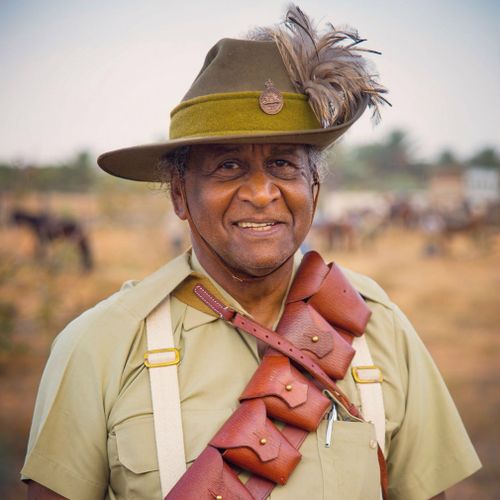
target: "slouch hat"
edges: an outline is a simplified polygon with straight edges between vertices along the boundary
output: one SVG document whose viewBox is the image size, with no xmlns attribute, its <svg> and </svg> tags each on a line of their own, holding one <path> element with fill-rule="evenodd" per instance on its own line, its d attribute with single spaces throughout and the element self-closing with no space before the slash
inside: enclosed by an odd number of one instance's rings
<svg viewBox="0 0 500 500">
<path fill-rule="evenodd" d="M 160 159 L 176 148 L 198 144 L 271 143 L 294 144 L 307 144 L 323 149 L 334 143 L 363 113 L 367 106 L 373 108 L 373 118 L 378 121 L 380 104 L 388 102 L 381 95 L 387 91 L 376 81 L 377 76 L 370 69 L 364 56 L 366 52 L 375 52 L 359 47 L 363 41 L 356 31 L 349 28 L 337 29 L 330 24 L 321 32 L 314 27 L 312 21 L 296 6 L 291 5 L 282 23 L 270 28 L 259 28 L 253 31 L 251 39 L 222 39 L 211 48 L 200 71 L 180 104 L 171 111 L 169 138 L 166 142 L 125 148 L 104 153 L 98 159 L 99 166 L 111 175 L 139 181 L 158 181 L 158 164 Z"/>
</svg>

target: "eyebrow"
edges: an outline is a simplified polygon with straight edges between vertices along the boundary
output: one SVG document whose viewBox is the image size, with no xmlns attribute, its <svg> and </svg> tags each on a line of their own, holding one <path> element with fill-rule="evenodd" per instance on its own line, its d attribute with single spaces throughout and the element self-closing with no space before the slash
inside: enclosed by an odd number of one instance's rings
<svg viewBox="0 0 500 500">
<path fill-rule="evenodd" d="M 222 155 L 230 153 L 238 153 L 242 148 L 242 146 L 238 144 L 213 144 L 212 149 L 213 157 L 216 158 Z M 298 154 L 297 145 L 276 144 L 271 147 L 270 155 L 293 155 Z"/>
<path fill-rule="evenodd" d="M 271 154 L 295 154 L 298 152 L 297 147 L 297 145 L 275 145 L 271 147 Z"/>
<path fill-rule="evenodd" d="M 213 145 L 213 150 L 216 155 L 219 155 L 231 152 L 236 152 L 240 150 L 242 148 L 238 145 L 225 145 L 221 144 L 223 145 Z"/>
</svg>

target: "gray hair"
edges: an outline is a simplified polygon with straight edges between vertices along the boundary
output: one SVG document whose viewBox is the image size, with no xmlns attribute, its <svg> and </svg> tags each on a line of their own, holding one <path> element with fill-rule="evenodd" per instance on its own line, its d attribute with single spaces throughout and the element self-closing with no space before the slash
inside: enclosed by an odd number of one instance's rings
<svg viewBox="0 0 500 500">
<path fill-rule="evenodd" d="M 189 146 L 182 146 L 184 147 L 177 148 L 161 157 L 156 168 L 157 180 L 168 189 L 170 188 L 171 175 L 174 171 L 178 173 L 181 178 L 184 178 L 187 166 L 190 148 Z"/>
<path fill-rule="evenodd" d="M 157 177 L 159 182 L 169 187 L 171 174 L 174 170 L 182 178 L 184 178 L 187 167 L 190 149 L 190 146 L 183 146 L 172 151 L 164 155 L 157 164 Z M 327 170 L 327 155 L 326 151 L 311 145 L 305 145 L 306 153 L 308 157 L 308 161 L 312 177 L 314 183 L 320 183 L 324 180 Z"/>
</svg>

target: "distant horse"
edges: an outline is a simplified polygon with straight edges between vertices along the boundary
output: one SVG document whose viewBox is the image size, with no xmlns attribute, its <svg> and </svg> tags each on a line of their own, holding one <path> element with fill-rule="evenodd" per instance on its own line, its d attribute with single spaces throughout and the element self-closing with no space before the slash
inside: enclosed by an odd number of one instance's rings
<svg viewBox="0 0 500 500">
<path fill-rule="evenodd" d="M 314 229 L 325 247 L 325 251 L 340 250 L 345 250 L 347 251 L 354 250 L 356 245 L 356 230 L 353 224 L 348 221 L 327 221 L 314 224 Z"/>
<path fill-rule="evenodd" d="M 421 226 L 426 234 L 428 240 L 426 248 L 426 253 L 430 255 L 435 253 L 440 254 L 450 254 L 453 242 L 457 237 L 472 244 L 472 246 L 484 252 L 488 250 L 490 242 L 490 227 L 486 212 L 474 210 L 471 210 L 468 204 L 464 202 L 461 206 L 457 207 L 452 211 L 447 212 L 434 209 L 430 209 L 422 214 L 421 222 Z"/>
<path fill-rule="evenodd" d="M 81 224 L 73 219 L 56 217 L 45 213 L 34 214 L 23 210 L 17 210 L 11 213 L 11 222 L 16 225 L 23 226 L 27 226 L 35 235 L 37 239 L 37 256 L 43 257 L 47 245 L 53 241 L 59 239 L 66 239 L 75 243 L 79 251 L 82 266 L 85 271 L 90 271 L 93 266 L 93 262 L 92 255 L 88 238 Z"/>
<path fill-rule="evenodd" d="M 387 223 L 390 225 L 397 226 L 409 229 L 413 229 L 418 226 L 420 214 L 417 211 L 408 200 L 399 199 L 392 202 L 390 206 Z"/>
<path fill-rule="evenodd" d="M 442 232 L 446 245 L 450 243 L 453 238 L 461 235 L 467 238 L 476 246 L 484 250 L 488 247 L 488 229 L 486 219 L 483 214 L 464 213 L 459 216 L 447 215 L 444 220 L 445 223 Z"/>
</svg>

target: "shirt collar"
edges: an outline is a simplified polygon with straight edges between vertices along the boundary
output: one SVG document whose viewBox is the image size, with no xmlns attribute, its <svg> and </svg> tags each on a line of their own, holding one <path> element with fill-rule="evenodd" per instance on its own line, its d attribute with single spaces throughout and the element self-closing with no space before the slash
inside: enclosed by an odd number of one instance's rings
<svg viewBox="0 0 500 500">
<path fill-rule="evenodd" d="M 184 286 L 183 295 L 186 302 L 191 302 L 191 294 L 188 293 L 192 288 L 191 282 L 196 281 L 200 282 L 223 302 L 236 310 L 246 316 L 252 317 L 235 299 L 208 274 L 199 261 L 194 250 L 190 250 L 188 262 L 193 272 L 189 275 L 179 287 L 179 289 Z M 189 313 L 186 309 L 183 320 L 183 328 L 185 332 L 204 325 L 214 321 L 219 320 L 219 317 L 200 310 L 193 303 L 188 303 Z M 256 361 L 259 362 L 259 355 L 257 345 L 257 340 L 249 334 L 241 332 L 237 331 L 252 353 Z M 291 278 L 285 296 L 286 297 L 298 267 L 302 258 L 302 254 L 298 251 L 294 257 L 294 263 Z M 283 300 L 277 321 L 273 327 L 275 329 L 284 310 L 285 304 L 285 300 Z"/>
<path fill-rule="evenodd" d="M 188 261 L 193 273 L 207 279 L 214 289 L 215 288 L 223 302 L 242 314 L 248 317 L 252 317 L 238 301 L 233 297 L 218 283 L 211 277 L 201 264 L 194 250 L 195 249 L 191 249 L 188 254 Z M 218 319 L 217 317 L 196 309 L 196 314 L 190 314 L 185 317 L 183 326 L 186 331 Z M 299 250 L 295 253 L 292 273 L 285 296 L 287 295 L 303 256 L 301 251 Z M 277 321 L 273 327 L 274 330 L 284 310 L 285 300 L 283 300 Z"/>
<path fill-rule="evenodd" d="M 246 316 L 251 316 L 238 302 L 238 301 L 231 296 L 218 282 L 213 279 L 201 264 L 193 248 L 191 253 L 190 260 L 191 267 L 193 271 L 199 274 L 206 276 L 219 293 L 225 304 L 228 305 L 237 311 Z"/>
</svg>

